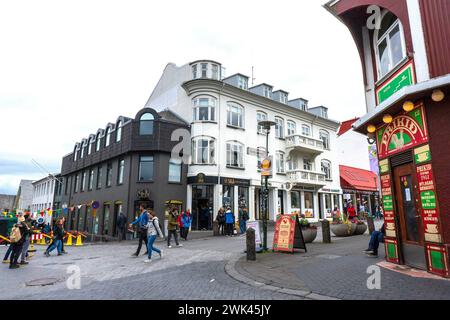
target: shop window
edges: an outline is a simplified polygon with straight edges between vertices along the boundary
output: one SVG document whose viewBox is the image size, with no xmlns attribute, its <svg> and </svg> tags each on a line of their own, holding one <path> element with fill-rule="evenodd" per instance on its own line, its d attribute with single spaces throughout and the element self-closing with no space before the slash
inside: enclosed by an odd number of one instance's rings
<svg viewBox="0 0 450 320">
<path fill-rule="evenodd" d="M 405 42 L 403 28 L 398 18 L 391 13 L 386 11 L 383 15 L 380 29 L 375 31 L 374 38 L 376 53 L 379 79 L 383 77 L 397 66 L 406 56 Z"/>
<path fill-rule="evenodd" d="M 299 191 L 291 191 L 291 208 L 294 209 L 301 209 L 301 195 Z"/>
<path fill-rule="evenodd" d="M 311 192 L 304 192 L 305 206 L 306 209 L 314 209 L 314 194 Z"/>
</svg>

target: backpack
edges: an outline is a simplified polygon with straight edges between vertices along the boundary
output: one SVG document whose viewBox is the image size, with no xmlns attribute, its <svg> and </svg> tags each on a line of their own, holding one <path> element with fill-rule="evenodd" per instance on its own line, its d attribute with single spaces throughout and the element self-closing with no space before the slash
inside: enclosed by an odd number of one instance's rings
<svg viewBox="0 0 450 320">
<path fill-rule="evenodd" d="M 163 228 L 162 230 L 162 228 L 161 223 L 160 225 L 159 220 L 158 218 L 158 222 L 159 230 L 157 227 L 155 224 L 155 220 L 157 220 L 155 219 L 151 221 L 153 222 L 152 223 L 159 236 L 163 236 L 164 235 L 159 232 L 160 229 L 162 233 Z"/>
<path fill-rule="evenodd" d="M 12 228 L 10 235 L 10 239 L 11 243 L 16 243 L 20 241 L 22 237 L 19 227 L 16 227 L 16 226 Z"/>
</svg>

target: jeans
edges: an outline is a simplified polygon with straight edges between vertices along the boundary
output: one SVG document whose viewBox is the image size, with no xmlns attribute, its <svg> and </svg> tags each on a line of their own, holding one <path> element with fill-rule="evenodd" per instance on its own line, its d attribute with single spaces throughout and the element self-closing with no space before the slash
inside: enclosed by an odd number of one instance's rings
<svg viewBox="0 0 450 320">
<path fill-rule="evenodd" d="M 179 245 L 177 231 L 175 230 L 169 230 L 168 233 L 168 237 L 167 242 L 168 240 L 167 244 L 168 243 L 167 245 L 170 246 L 170 245 L 172 234 L 174 235 L 175 241 L 177 246 Z"/>
<path fill-rule="evenodd" d="M 25 261 L 25 260 L 28 250 L 30 243 L 30 238 L 29 238 L 24 242 L 21 254 L 21 261 Z"/>
<path fill-rule="evenodd" d="M 189 231 L 189 227 L 183 227 L 180 231 L 180 236 L 186 240 L 187 240 L 188 235 Z"/>
<path fill-rule="evenodd" d="M 4 260 L 8 260 L 9 257 L 13 250 L 13 246 L 14 245 L 10 244 L 3 259 Z"/>
<path fill-rule="evenodd" d="M 245 220 L 241 220 L 239 224 L 240 224 L 240 230 L 241 234 L 244 234 L 246 231 L 246 222 Z"/>
<path fill-rule="evenodd" d="M 219 234 L 223 235 L 223 236 L 225 235 L 225 231 L 226 225 L 225 223 L 219 223 Z"/>
<path fill-rule="evenodd" d="M 154 242 L 155 241 L 157 237 L 156 235 L 151 235 L 153 236 L 148 237 L 148 242 L 147 246 L 148 250 L 148 259 L 151 259 L 152 253 L 152 251 L 154 251 L 160 254 L 161 254 L 161 250 L 153 246 Z"/>
<path fill-rule="evenodd" d="M 382 232 L 378 231 L 374 231 L 371 236 L 371 238 L 369 244 L 369 249 L 374 251 L 373 252 L 376 254 L 378 254 L 379 243 L 384 241 L 384 236 Z"/>
<path fill-rule="evenodd" d="M 56 240 L 56 238 L 47 250 L 47 254 L 48 253 L 52 252 L 56 247 L 59 255 L 60 254 L 62 253 L 62 240 Z"/>
<path fill-rule="evenodd" d="M 12 254 L 10 260 L 10 266 L 12 265 L 16 265 L 18 264 L 18 260 L 21 254 L 23 246 L 22 242 L 21 244 L 12 244 Z"/>
<path fill-rule="evenodd" d="M 139 235 L 139 242 L 136 254 L 138 256 L 140 252 L 142 245 L 143 241 L 147 247 L 148 238 L 147 240 L 147 229 L 141 229 Z M 148 252 L 148 247 L 147 250 Z"/>
</svg>

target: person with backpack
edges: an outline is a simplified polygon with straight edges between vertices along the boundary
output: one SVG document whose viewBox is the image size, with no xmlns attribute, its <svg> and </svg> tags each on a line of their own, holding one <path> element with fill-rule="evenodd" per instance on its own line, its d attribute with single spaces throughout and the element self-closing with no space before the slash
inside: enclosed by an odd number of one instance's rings
<svg viewBox="0 0 450 320">
<path fill-rule="evenodd" d="M 235 217 L 231 209 L 231 207 L 228 207 L 226 212 L 225 213 L 225 219 L 227 230 L 227 236 L 233 237 L 234 231 Z"/>
<path fill-rule="evenodd" d="M 55 249 L 57 249 L 58 254 L 56 255 L 61 256 L 63 253 L 63 245 L 64 233 L 65 233 L 63 225 L 64 224 L 64 220 L 62 219 L 58 219 L 54 227 L 53 232 L 53 241 L 52 243 L 43 254 L 47 257 L 51 256 L 50 255 L 50 251 L 51 252 Z"/>
<path fill-rule="evenodd" d="M 178 219 L 178 214 L 177 209 L 173 208 L 169 213 L 168 230 L 167 244 L 168 248 L 172 248 L 171 243 L 171 239 L 172 235 L 174 236 L 176 245 L 179 247 L 182 247 L 182 244 L 179 244 L 178 239 L 177 231 L 178 227 L 179 226 L 177 221 Z"/>
<path fill-rule="evenodd" d="M 152 210 L 149 210 L 149 220 L 147 226 L 147 233 L 148 241 L 147 245 L 148 251 L 148 259 L 144 260 L 145 263 L 148 263 L 152 261 L 151 259 L 152 255 L 152 251 L 158 252 L 161 259 L 163 256 L 163 251 L 153 246 L 156 239 L 158 235 L 159 235 L 161 239 L 165 239 L 161 229 L 158 218 Z"/>
<path fill-rule="evenodd" d="M 9 269 L 16 269 L 20 267 L 18 260 L 21 254 L 23 246 L 25 240 L 24 237 L 25 231 L 27 227 L 25 223 L 25 219 L 23 215 L 19 215 L 18 221 L 14 226 L 11 231 L 10 238 L 12 248 L 12 252 L 10 260 L 10 264 Z"/>
<path fill-rule="evenodd" d="M 247 208 L 242 208 L 242 206 L 239 210 L 239 215 L 238 215 L 240 230 L 241 234 L 244 234 L 246 231 L 246 224 L 249 219 Z"/>
<path fill-rule="evenodd" d="M 147 210 L 145 209 L 144 205 L 140 205 L 140 209 L 141 215 L 134 221 L 130 224 L 130 228 L 135 225 L 138 227 L 139 241 L 138 247 L 136 253 L 135 253 L 131 255 L 137 257 L 139 256 L 143 241 L 147 247 L 147 245 L 148 240 L 147 233 L 147 227 L 149 219 L 149 215 Z M 147 248 L 147 252 L 148 252 L 148 248 Z"/>
<path fill-rule="evenodd" d="M 187 239 L 190 227 L 191 227 L 192 219 L 190 212 L 190 210 L 188 210 L 182 214 L 181 219 L 183 226 L 183 232 L 181 236 L 186 242 L 187 240 Z"/>
<path fill-rule="evenodd" d="M 223 208 L 224 207 L 221 207 L 218 212 L 216 219 L 216 220 L 218 223 L 218 232 L 223 236 L 225 236 L 226 221 L 225 216 L 225 212 Z"/>
</svg>

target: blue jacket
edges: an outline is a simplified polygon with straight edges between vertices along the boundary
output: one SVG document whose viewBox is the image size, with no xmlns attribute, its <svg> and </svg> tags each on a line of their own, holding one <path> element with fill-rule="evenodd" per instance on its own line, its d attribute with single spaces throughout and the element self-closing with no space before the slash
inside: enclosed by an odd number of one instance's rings
<svg viewBox="0 0 450 320">
<path fill-rule="evenodd" d="M 189 228 L 191 226 L 192 218 L 191 216 L 184 213 L 181 218 L 182 223 L 184 228 Z"/>
<path fill-rule="evenodd" d="M 231 210 L 230 210 L 225 213 L 225 219 L 227 224 L 235 223 L 235 219 L 234 215 Z"/>
<path fill-rule="evenodd" d="M 143 211 L 141 215 L 134 221 L 130 224 L 134 225 L 138 223 L 139 223 L 139 227 L 146 227 L 148 223 L 148 214 L 146 210 L 144 211 Z"/>
</svg>

